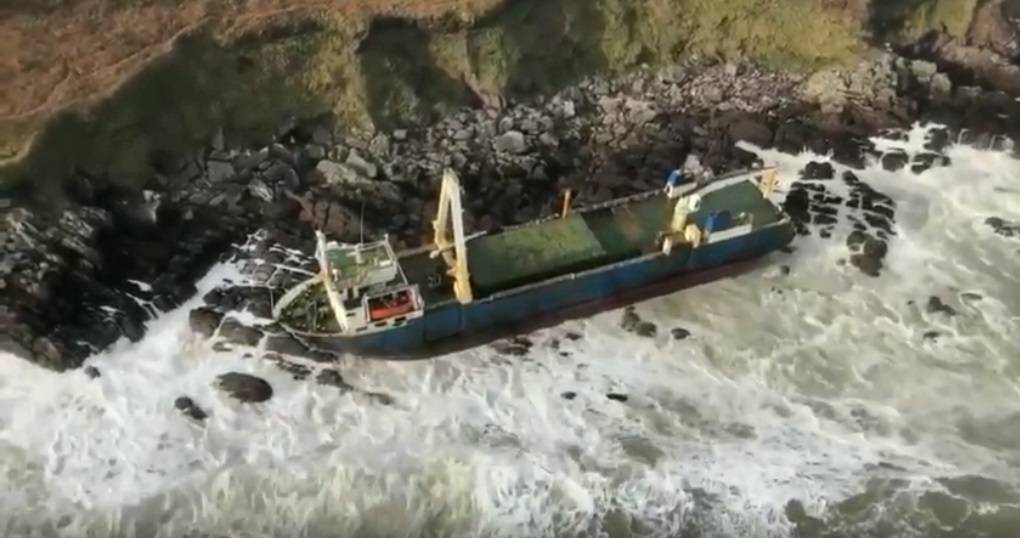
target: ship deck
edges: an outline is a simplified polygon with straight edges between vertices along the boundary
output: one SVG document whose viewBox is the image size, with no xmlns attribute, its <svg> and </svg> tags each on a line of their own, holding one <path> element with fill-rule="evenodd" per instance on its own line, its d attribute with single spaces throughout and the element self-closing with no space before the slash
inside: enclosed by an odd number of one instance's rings
<svg viewBox="0 0 1020 538">
<path fill-rule="evenodd" d="M 593 209 L 577 211 L 565 218 L 523 225 L 472 239 L 468 242 L 469 270 L 476 298 L 572 272 L 577 272 L 658 251 L 658 234 L 668 227 L 674 202 L 662 192 Z M 747 214 L 755 228 L 777 222 L 781 217 L 775 206 L 765 199 L 755 182 L 742 181 L 703 193 L 701 209 L 692 216 L 696 222 L 702 222 L 713 213 L 728 211 L 734 215 Z M 418 285 L 427 306 L 434 307 L 454 300 L 452 281 L 441 257 L 431 258 L 426 249 L 400 255 L 400 265 L 409 282 Z M 322 286 L 313 286 L 284 315 L 300 326 L 312 326 L 325 332 L 337 327 L 329 315 L 328 305 Z M 303 318 L 310 315 L 318 320 L 310 323 Z"/>
<path fill-rule="evenodd" d="M 549 220 L 538 225 L 527 224 L 497 233 L 474 238 L 468 242 L 469 266 L 473 288 L 478 297 L 563 274 L 580 271 L 658 251 L 658 234 L 667 228 L 675 201 L 671 200 L 662 192 L 636 200 L 595 209 L 578 211 L 562 219 Z M 780 216 L 775 206 L 765 199 L 757 186 L 749 181 L 743 181 L 703 194 L 701 208 L 692 217 L 700 223 L 711 214 L 727 210 L 735 215 L 746 213 L 755 227 L 767 225 L 778 221 Z M 453 300 L 451 279 L 446 275 L 442 259 L 431 259 L 426 251 L 401 257 L 401 264 L 409 280 L 419 285 L 428 306 Z"/>
</svg>

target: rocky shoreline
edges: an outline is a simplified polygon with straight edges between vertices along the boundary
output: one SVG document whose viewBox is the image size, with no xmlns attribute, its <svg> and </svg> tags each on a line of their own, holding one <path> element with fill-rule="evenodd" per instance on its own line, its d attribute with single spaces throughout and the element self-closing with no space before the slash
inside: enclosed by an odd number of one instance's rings
<svg viewBox="0 0 1020 538">
<path fill-rule="evenodd" d="M 655 69 L 646 67 L 616 79 L 592 78 L 554 94 L 519 103 L 497 100 L 452 114 L 434 125 L 383 132 L 355 132 L 340 137 L 341 128 L 326 121 L 293 122 L 279 129 L 274 144 L 263 148 L 228 148 L 219 140 L 198 155 L 163 156 L 157 181 L 142 193 L 119 189 L 106 179 L 77 175 L 69 183 L 68 201 L 60 210 L 43 210 L 30 191 L 0 202 L 0 232 L 4 254 L 0 267 L 0 349 L 58 371 L 78 367 L 86 357 L 122 338 L 141 339 L 145 321 L 177 306 L 195 293 L 194 283 L 217 259 L 246 259 L 258 284 L 216 291 L 205 298 L 206 306 L 192 314 L 193 329 L 206 336 L 217 335 L 238 345 L 256 345 L 269 333 L 264 350 L 279 355 L 309 354 L 269 324 L 257 329 L 231 320 L 229 312 L 245 310 L 266 319 L 271 298 L 286 282 L 272 280 L 271 264 L 310 250 L 312 225 L 343 241 L 389 234 L 398 248 L 420 245 L 428 237 L 442 168 L 456 169 L 466 189 L 467 226 L 473 231 L 520 223 L 551 214 L 564 187 L 576 190 L 576 204 L 588 204 L 660 186 L 668 172 L 692 156 L 716 174 L 753 165 L 757 157 L 737 145 L 740 141 L 789 153 L 815 151 L 852 170 L 838 175 L 828 164 L 812 163 L 793 186 L 785 205 L 803 233 L 834 234 L 835 215 L 845 212 L 856 228 L 844 240 L 850 262 L 866 274 L 879 275 L 889 236 L 895 234 L 895 204 L 851 173 L 875 159 L 890 171 L 909 166 L 914 172 L 949 163 L 941 151 L 952 142 L 1010 150 L 1020 138 L 1020 103 L 1005 92 L 954 84 L 954 77 L 934 64 L 882 52 L 850 72 L 824 71 L 808 77 L 770 71 L 754 65 L 692 63 Z M 935 133 L 923 154 L 881 153 L 866 137 L 906 129 L 913 121 L 937 121 L 948 127 Z M 842 181 L 852 194 L 845 201 L 826 187 Z M 1016 226 L 998 221 L 988 224 L 1009 234 Z"/>
</svg>

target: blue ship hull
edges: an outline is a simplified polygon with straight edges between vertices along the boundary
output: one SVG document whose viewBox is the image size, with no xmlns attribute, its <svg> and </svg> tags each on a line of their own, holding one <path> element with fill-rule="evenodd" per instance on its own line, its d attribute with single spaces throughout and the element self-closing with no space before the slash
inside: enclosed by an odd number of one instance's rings
<svg viewBox="0 0 1020 538">
<path fill-rule="evenodd" d="M 362 356 L 395 359 L 410 359 L 419 358 L 477 344 L 475 340 L 504 335 L 521 325 L 555 316 L 559 313 L 587 306 L 612 303 L 614 299 L 676 280 L 693 280 L 701 276 L 732 267 L 739 262 L 755 259 L 786 246 L 794 237 L 793 227 L 787 220 L 752 232 L 746 235 L 704 245 L 694 250 L 680 249 L 669 255 L 657 253 L 571 275 L 566 275 L 478 299 L 466 305 L 451 301 L 428 308 L 423 317 L 384 331 L 349 337 L 342 336 L 298 337 L 309 347 L 332 353 L 350 353 Z"/>
</svg>

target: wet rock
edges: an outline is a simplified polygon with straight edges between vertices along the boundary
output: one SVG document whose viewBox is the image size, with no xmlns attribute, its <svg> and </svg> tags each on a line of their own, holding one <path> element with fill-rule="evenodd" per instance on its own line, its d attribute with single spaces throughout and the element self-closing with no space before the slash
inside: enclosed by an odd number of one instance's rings
<svg viewBox="0 0 1020 538">
<path fill-rule="evenodd" d="M 283 335 L 275 335 L 267 337 L 264 348 L 267 352 L 273 352 L 286 355 L 297 356 L 306 356 L 309 352 L 305 345 L 298 341 L 290 335 L 285 334 Z"/>
<path fill-rule="evenodd" d="M 678 327 L 671 330 L 671 336 L 676 340 L 684 340 L 688 338 L 691 334 L 689 330 L 684 328 Z"/>
<path fill-rule="evenodd" d="M 927 170 L 932 167 L 937 167 L 948 166 L 950 163 L 950 159 L 942 155 L 931 153 L 922 153 L 914 156 L 911 166 L 911 171 L 916 174 L 919 174 Z"/>
<path fill-rule="evenodd" d="M 344 380 L 340 372 L 334 369 L 322 369 L 316 377 L 316 382 L 321 385 L 335 387 L 339 389 L 343 392 L 353 391 L 355 388 Z"/>
<path fill-rule="evenodd" d="M 248 374 L 234 372 L 230 372 L 217 377 L 217 387 L 225 392 L 232 397 L 242 402 L 251 403 L 263 402 L 269 400 L 273 394 L 272 386 L 268 382 L 261 378 Z"/>
<path fill-rule="evenodd" d="M 101 375 L 100 371 L 95 366 L 87 366 L 83 369 L 83 373 L 91 379 L 95 379 L 100 377 Z"/>
<path fill-rule="evenodd" d="M 190 397 L 182 396 L 175 399 L 174 405 L 176 409 L 186 416 L 200 422 L 204 420 L 208 417 L 207 413 L 194 403 Z"/>
<path fill-rule="evenodd" d="M 193 401 L 190 397 L 182 396 L 175 399 L 174 405 L 176 409 L 180 410 L 184 410 L 193 406 L 194 405 Z"/>
<path fill-rule="evenodd" d="M 191 330 L 205 338 L 210 338 L 219 326 L 223 318 L 223 314 L 206 307 L 200 307 L 189 312 L 189 323 Z"/>
<path fill-rule="evenodd" d="M 869 234 L 855 229 L 847 238 L 847 245 L 851 252 L 850 262 L 864 274 L 874 277 L 878 277 L 882 268 L 884 259 L 888 250 L 887 244 L 883 241 L 875 238 Z"/>
<path fill-rule="evenodd" d="M 561 394 L 561 397 L 567 400 L 572 400 L 576 398 L 577 394 L 576 392 L 570 391 L 566 391 Z"/>
<path fill-rule="evenodd" d="M 909 160 L 909 156 L 905 152 L 899 151 L 895 151 L 884 154 L 881 161 L 884 169 L 891 172 L 897 171 L 903 169 L 907 164 Z"/>
<path fill-rule="evenodd" d="M 937 331 L 931 330 L 933 331 L 928 331 L 923 334 L 922 338 L 926 341 L 930 341 L 935 342 L 941 334 Z"/>
<path fill-rule="evenodd" d="M 625 309 L 621 323 L 621 327 L 626 331 L 645 337 L 654 337 L 657 333 L 657 326 L 653 323 L 641 320 L 633 306 L 630 306 Z"/>
<path fill-rule="evenodd" d="M 504 355 L 517 356 L 524 356 L 529 353 L 534 344 L 527 337 L 519 336 L 508 340 L 494 342 L 492 346 L 497 352 Z"/>
<path fill-rule="evenodd" d="M 626 394 L 616 393 L 611 392 L 606 395 L 607 398 L 613 401 L 622 402 L 627 402 L 629 398 Z"/>
<path fill-rule="evenodd" d="M 224 320 L 219 328 L 219 336 L 229 342 L 239 345 L 253 347 L 262 339 L 263 334 L 259 329 L 245 325 L 235 318 L 231 317 Z"/>
<path fill-rule="evenodd" d="M 998 235 L 1008 238 L 1020 238 L 1020 222 L 1013 222 L 997 217 L 990 217 L 985 220 L 985 224 L 992 228 L 993 231 Z"/>
<path fill-rule="evenodd" d="M 831 179 L 836 175 L 833 167 L 829 162 L 822 163 L 812 161 L 805 166 L 804 170 L 801 171 L 800 176 L 802 179 L 809 180 L 826 180 Z"/>
<path fill-rule="evenodd" d="M 302 364 L 286 360 L 276 353 L 267 353 L 262 357 L 272 362 L 280 369 L 290 374 L 294 380 L 299 381 L 306 379 L 311 373 L 311 368 Z"/>
<path fill-rule="evenodd" d="M 926 305 L 926 312 L 930 314 L 942 313 L 948 316 L 952 316 L 956 315 L 955 309 L 950 306 L 945 304 L 938 296 L 930 296 Z"/>
</svg>

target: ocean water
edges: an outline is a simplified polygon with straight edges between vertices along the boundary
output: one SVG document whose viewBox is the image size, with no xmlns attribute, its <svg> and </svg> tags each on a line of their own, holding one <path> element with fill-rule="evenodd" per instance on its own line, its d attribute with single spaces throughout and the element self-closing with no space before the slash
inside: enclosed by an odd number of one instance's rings
<svg viewBox="0 0 1020 538">
<path fill-rule="evenodd" d="M 215 351 L 188 330 L 187 312 L 199 299 L 150 323 L 148 335 L 135 345 L 125 341 L 87 361 L 102 372 L 94 381 L 80 371 L 55 375 L 12 357 L 0 356 L 0 536 L 190 537 L 593 536 L 1020 536 L 1020 240 L 995 235 L 986 217 L 1020 221 L 1020 162 L 998 152 L 955 146 L 946 150 L 953 164 L 916 175 L 907 170 L 891 173 L 875 165 L 856 175 L 896 202 L 895 228 L 882 276 L 871 278 L 845 262 L 848 221 L 841 217 L 831 238 L 797 237 L 794 252 L 771 255 L 747 274 L 640 303 L 636 314 L 659 327 L 655 337 L 639 337 L 620 328 L 621 310 L 532 333 L 526 356 L 508 356 L 492 345 L 428 361 L 405 363 L 347 360 L 337 366 L 357 392 L 296 380 L 252 350 Z M 271 382 L 275 396 L 261 405 L 237 404 L 211 386 L 216 376 L 229 371 L 251 372 Z M 755 151 L 782 170 L 776 198 L 781 199 L 805 163 L 827 157 Z M 186 394 L 211 415 L 202 426 L 175 410 L 174 398 Z M 227 279 L 240 280 L 237 267 L 218 265 L 200 282 L 198 296 Z M 878 146 L 920 152 L 926 129 L 918 126 L 907 141 L 877 140 Z M 939 297 L 956 315 L 926 311 L 930 295 Z M 837 179 L 824 183 L 836 194 L 846 187 Z M 673 338 L 676 327 L 690 332 L 686 339 Z"/>
</svg>

